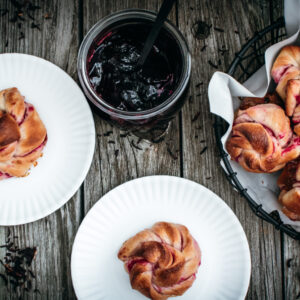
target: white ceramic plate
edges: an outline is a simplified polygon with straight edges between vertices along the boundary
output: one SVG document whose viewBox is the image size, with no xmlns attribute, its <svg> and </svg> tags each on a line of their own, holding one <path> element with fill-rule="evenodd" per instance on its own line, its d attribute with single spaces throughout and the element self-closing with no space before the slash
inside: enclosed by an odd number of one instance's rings
<svg viewBox="0 0 300 300">
<path fill-rule="evenodd" d="M 57 66 L 41 58 L 22 54 L 0 54 L 0 90 L 14 86 L 18 88 L 27 101 L 34 105 L 46 127 L 48 135 L 48 141 L 43 151 L 44 155 L 38 161 L 38 165 L 32 169 L 29 176 L 22 178 L 12 178 L 0 181 L 0 225 L 15 225 L 31 222 L 46 216 L 59 208 L 68 201 L 80 186 L 86 175 L 91 164 L 95 142 L 95 133 L 93 117 L 84 95 L 73 79 Z"/>
<path fill-rule="evenodd" d="M 153 225 L 156 221 L 166 221 L 178 223 L 185 225 L 198 242 L 202 252 L 202 262 L 195 281 L 191 288 L 182 296 L 177 299 L 195 300 L 200 299 L 208 300 L 215 299 L 225 300 L 230 299 L 235 300 L 244 299 L 248 288 L 250 276 L 250 252 L 245 234 L 237 218 L 228 206 L 216 195 L 201 185 L 182 178 L 166 176 L 152 176 L 134 180 L 119 186 L 108 193 L 98 201 L 86 216 L 79 229 L 73 246 L 71 266 L 73 283 L 78 299 L 125 300 L 141 300 L 147 298 L 131 288 L 128 275 L 125 271 L 122 262 L 118 260 L 117 255 L 119 249 L 124 241 L 138 232 Z"/>
</svg>

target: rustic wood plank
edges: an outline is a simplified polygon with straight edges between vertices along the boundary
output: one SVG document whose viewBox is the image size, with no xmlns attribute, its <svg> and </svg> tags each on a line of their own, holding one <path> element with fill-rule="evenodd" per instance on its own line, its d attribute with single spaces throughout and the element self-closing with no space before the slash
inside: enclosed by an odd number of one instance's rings
<svg viewBox="0 0 300 300">
<path fill-rule="evenodd" d="M 85 205 L 85 212 L 87 212 L 90 208 L 100 197 L 111 189 L 118 185 L 134 178 L 156 174 L 180 175 L 180 156 L 177 151 L 179 151 L 179 123 L 177 118 L 172 122 L 165 141 L 159 144 L 150 144 L 143 141 L 141 142 L 133 136 L 122 137 L 122 133 L 118 128 L 112 127 L 101 119 L 96 115 L 94 115 L 95 119 L 97 136 L 96 149 L 93 162 L 91 168 L 84 185 Z M 100 19 L 105 16 L 116 11 L 129 8 L 140 8 L 153 10 L 157 11 L 162 1 L 139 1 L 135 0 L 125 1 L 101 1 L 91 0 L 84 2 L 83 16 L 84 34 L 95 23 Z M 168 152 L 168 147 L 179 157 L 174 160 Z M 176 21 L 174 8 L 170 16 L 170 20 Z M 143 150 L 139 150 L 132 146 L 132 141 L 139 146 Z M 110 131 L 112 132 L 107 136 Z"/>
<path fill-rule="evenodd" d="M 33 290 L 36 286 L 41 294 L 31 292 L 21 294 L 24 299 L 70 299 L 75 297 L 73 290 L 70 273 L 70 259 L 72 244 L 81 219 L 80 191 L 64 207 L 44 219 L 26 225 L 0 228 L 0 244 L 4 244 L 9 230 L 19 238 L 15 241 L 19 247 L 32 246 L 37 246 L 38 250 L 37 256 L 32 268 L 36 276 L 36 280 L 33 280 Z M 76 1 L 69 0 L 63 1 L 34 1 L 34 4 L 42 7 L 33 13 L 36 20 L 31 20 L 24 14 L 26 21 L 13 23 L 9 21 L 13 16 L 15 9 L 9 0 L 0 1 L 0 9 L 7 8 L 10 12 L 0 17 L 0 52 L 16 52 L 32 54 L 49 60 L 68 72 L 72 77 L 76 79 L 76 60 L 79 43 L 78 36 L 78 5 Z M 11 286 L 7 289 L 0 279 L 0 299 L 19 299 Z M 32 23 L 39 24 L 40 29 L 31 27 Z M 4 255 L 3 247 L 0 252 L 0 258 Z M 44 18 L 45 13 L 49 15 L 49 19 Z M 20 39 L 22 31 L 25 37 Z"/>
<path fill-rule="evenodd" d="M 300 299 L 300 256 L 299 257 L 300 249 L 300 245 L 299 241 L 294 240 L 285 235 L 284 238 L 284 269 L 285 291 L 285 299 Z"/>
<path fill-rule="evenodd" d="M 182 114 L 183 134 L 183 176 L 199 182 L 221 196 L 224 200 L 234 211 L 241 222 L 249 241 L 252 260 L 252 275 L 247 299 L 282 299 L 281 248 L 280 234 L 270 225 L 255 216 L 244 199 L 235 193 L 227 181 L 219 164 L 219 158 L 214 135 L 212 119 L 209 110 L 207 95 L 207 85 L 216 68 L 225 72 L 235 54 L 250 36 L 269 24 L 269 1 L 195 1 L 179 1 L 178 16 L 179 27 L 186 37 L 188 41 L 192 55 L 192 79 L 190 89 L 191 100 L 184 106 Z M 211 25 L 210 34 L 205 40 L 196 40 L 192 33 L 192 26 L 197 21 L 203 21 Z M 200 114 L 196 121 L 192 122 L 192 117 Z M 219 49 L 226 49 L 224 56 Z M 199 87 L 196 85 L 203 82 Z"/>
</svg>

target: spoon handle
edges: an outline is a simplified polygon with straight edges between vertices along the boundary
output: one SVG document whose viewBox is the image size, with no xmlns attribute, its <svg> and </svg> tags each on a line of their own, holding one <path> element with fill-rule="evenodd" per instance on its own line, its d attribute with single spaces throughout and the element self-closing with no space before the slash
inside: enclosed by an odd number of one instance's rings
<svg viewBox="0 0 300 300">
<path fill-rule="evenodd" d="M 157 15 L 156 19 L 148 36 L 142 51 L 142 53 L 139 59 L 138 63 L 139 67 L 143 65 L 152 47 L 158 35 L 163 24 L 172 8 L 173 4 L 176 0 L 164 0 Z"/>
</svg>

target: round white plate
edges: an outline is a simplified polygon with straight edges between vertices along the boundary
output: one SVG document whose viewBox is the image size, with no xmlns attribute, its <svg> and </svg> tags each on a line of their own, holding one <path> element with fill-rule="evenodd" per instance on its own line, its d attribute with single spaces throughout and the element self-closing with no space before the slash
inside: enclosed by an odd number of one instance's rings
<svg viewBox="0 0 300 300">
<path fill-rule="evenodd" d="M 16 225 L 31 222 L 46 216 L 58 209 L 70 199 L 83 182 L 91 163 L 95 144 L 95 134 L 94 123 L 91 111 L 83 93 L 73 79 L 57 66 L 41 58 L 23 54 L 0 54 L 0 90 L 11 87 L 17 87 L 28 102 L 34 105 L 46 127 L 48 136 L 48 141 L 43 151 L 44 155 L 38 161 L 38 165 L 31 169 L 29 176 L 22 178 L 12 178 L 0 181 L 0 225 Z"/>
<path fill-rule="evenodd" d="M 152 176 L 134 180 L 121 185 L 109 192 L 98 201 L 86 216 L 81 225 L 76 236 L 73 247 L 71 264 L 72 278 L 76 294 L 79 299 L 124 300 L 142 300 L 147 298 L 131 288 L 128 275 L 125 271 L 123 264 L 117 257 L 118 251 L 124 241 L 143 229 L 151 227 L 156 221 L 165 221 L 179 223 L 187 226 L 191 233 L 198 242 L 202 252 L 202 262 L 193 285 L 184 295 L 177 298 L 184 300 L 212 299 L 231 300 L 244 299 L 248 288 L 250 276 L 250 252 L 245 234 L 237 218 L 228 206 L 215 194 L 199 184 L 182 178 L 166 176 Z"/>
</svg>

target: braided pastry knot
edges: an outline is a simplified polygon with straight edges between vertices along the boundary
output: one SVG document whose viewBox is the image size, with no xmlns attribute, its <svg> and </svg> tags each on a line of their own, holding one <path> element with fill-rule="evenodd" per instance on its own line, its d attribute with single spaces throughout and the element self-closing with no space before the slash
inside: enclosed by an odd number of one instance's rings
<svg viewBox="0 0 300 300">
<path fill-rule="evenodd" d="M 182 225 L 163 222 L 155 223 L 152 228 L 142 231 L 131 238 L 124 243 L 118 253 L 118 258 L 125 262 L 125 268 L 129 275 L 132 288 L 138 290 L 147 297 L 156 300 L 164 300 L 171 296 L 181 295 L 191 286 L 195 279 L 197 271 L 201 261 L 201 256 L 199 247 L 197 243 L 193 238 L 186 227 Z"/>
<path fill-rule="evenodd" d="M 297 135 L 300 136 L 300 70 L 300 47 L 296 46 L 285 46 L 281 51 L 274 63 L 271 72 L 272 77 L 277 84 L 276 91 L 285 102 L 286 114 L 291 117 L 294 125 L 294 130 Z"/>
<path fill-rule="evenodd" d="M 285 115 L 284 110 L 277 105 L 273 104 L 260 104 L 244 110 L 239 110 L 233 124 L 232 133 L 226 144 L 226 148 L 232 159 L 236 160 L 247 171 L 259 173 L 268 173 L 276 171 L 284 167 L 287 162 L 292 160 L 299 156 L 300 152 L 300 137 L 294 136 L 290 127 L 290 123 L 289 118 Z"/>
<path fill-rule="evenodd" d="M 34 107 L 30 104 L 24 101 L 24 97 L 20 94 L 17 88 L 12 88 L 0 91 L 0 180 L 14 176 L 21 177 L 26 175 L 32 164 L 36 164 L 36 160 L 42 155 L 42 151 L 47 139 L 47 132 Z"/>
<path fill-rule="evenodd" d="M 300 158 L 297 159 L 288 163 L 279 177 L 277 182 L 281 190 L 278 200 L 283 206 L 282 210 L 290 219 L 295 221 L 300 220 Z"/>
</svg>

